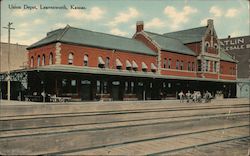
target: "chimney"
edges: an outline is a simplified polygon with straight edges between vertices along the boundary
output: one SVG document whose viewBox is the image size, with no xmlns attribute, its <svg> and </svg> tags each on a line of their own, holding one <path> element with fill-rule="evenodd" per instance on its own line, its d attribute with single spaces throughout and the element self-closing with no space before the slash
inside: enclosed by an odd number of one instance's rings
<svg viewBox="0 0 250 156">
<path fill-rule="evenodd" d="M 230 37 L 232 36 L 228 35 L 228 39 L 232 38 Z"/>
<path fill-rule="evenodd" d="M 136 32 L 140 32 L 143 31 L 144 27 L 144 25 L 143 21 L 137 21 L 136 24 Z"/>
<path fill-rule="evenodd" d="M 213 20 L 212 19 L 208 19 L 207 21 L 207 25 L 210 26 L 214 25 L 213 24 Z"/>
</svg>

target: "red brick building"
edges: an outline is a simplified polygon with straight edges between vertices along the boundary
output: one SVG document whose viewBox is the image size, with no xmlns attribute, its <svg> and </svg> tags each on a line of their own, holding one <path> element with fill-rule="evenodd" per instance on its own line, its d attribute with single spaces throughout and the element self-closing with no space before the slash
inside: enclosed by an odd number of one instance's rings
<svg viewBox="0 0 250 156">
<path fill-rule="evenodd" d="M 144 30 L 143 22 L 137 22 L 136 31 L 133 38 L 128 38 L 90 31 L 69 26 L 49 32 L 46 37 L 28 47 L 29 67 L 29 89 L 30 93 L 44 91 L 50 94 L 55 94 L 58 96 L 68 96 L 76 100 L 97 100 L 101 98 L 108 100 L 130 100 L 163 99 L 176 97 L 176 93 L 183 89 L 184 93 L 188 90 L 192 91 L 197 90 L 203 91 L 208 90 L 214 94 L 218 91 L 222 91 L 226 97 L 235 97 L 235 86 L 237 62 L 224 52 L 220 47 L 219 41 L 212 20 L 208 20 L 207 26 L 163 34 L 152 33 Z"/>
</svg>

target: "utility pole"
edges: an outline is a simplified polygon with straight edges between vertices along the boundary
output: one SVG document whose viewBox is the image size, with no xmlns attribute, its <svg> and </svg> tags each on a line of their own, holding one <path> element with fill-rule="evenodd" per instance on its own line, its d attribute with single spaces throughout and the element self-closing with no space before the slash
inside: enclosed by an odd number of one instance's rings
<svg viewBox="0 0 250 156">
<path fill-rule="evenodd" d="M 8 66 L 7 81 L 8 81 L 7 84 L 7 88 L 8 94 L 7 92 L 8 97 L 7 98 L 9 102 L 10 100 L 10 32 L 11 30 L 15 30 L 15 28 L 11 28 L 11 25 L 14 23 L 10 22 L 8 23 L 8 27 L 4 27 L 2 28 L 8 29 Z"/>
</svg>

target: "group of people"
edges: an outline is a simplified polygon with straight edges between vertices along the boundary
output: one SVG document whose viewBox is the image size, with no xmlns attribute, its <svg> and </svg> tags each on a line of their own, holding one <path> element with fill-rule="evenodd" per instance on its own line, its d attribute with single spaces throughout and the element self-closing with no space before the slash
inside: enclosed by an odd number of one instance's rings
<svg viewBox="0 0 250 156">
<path fill-rule="evenodd" d="M 185 95 L 183 92 L 184 91 L 179 92 L 178 95 L 180 99 L 181 104 L 186 98 L 186 102 L 188 103 L 192 102 L 197 103 L 202 103 L 202 95 L 200 91 L 194 91 L 192 94 L 189 90 Z M 208 91 L 206 91 L 203 95 L 203 97 L 206 103 L 211 101 L 212 97 L 211 93 Z"/>
</svg>

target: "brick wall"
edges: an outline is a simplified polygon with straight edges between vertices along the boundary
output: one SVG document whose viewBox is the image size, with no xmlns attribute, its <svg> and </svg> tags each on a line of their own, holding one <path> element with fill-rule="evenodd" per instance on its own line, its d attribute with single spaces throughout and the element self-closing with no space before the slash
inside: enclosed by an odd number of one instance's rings
<svg viewBox="0 0 250 156">
<path fill-rule="evenodd" d="M 220 68 L 221 74 L 232 75 L 234 75 L 235 77 L 236 73 L 236 64 L 231 62 L 224 61 L 220 61 Z"/>
<path fill-rule="evenodd" d="M 51 52 L 53 56 L 53 64 L 55 61 L 55 44 L 52 44 L 44 46 L 29 50 L 28 55 L 29 60 L 28 62 L 28 66 L 31 67 L 32 67 L 31 64 L 31 57 L 35 58 L 34 59 L 34 67 L 37 67 L 38 63 L 38 56 L 40 56 L 40 64 L 42 64 L 42 56 L 45 55 L 45 65 L 49 65 L 49 56 Z"/>
<path fill-rule="evenodd" d="M 197 42 L 199 43 L 194 43 L 184 44 L 192 50 L 198 55 L 201 53 L 201 42 Z"/>
<path fill-rule="evenodd" d="M 188 62 L 190 62 L 191 63 L 191 67 L 192 69 L 192 61 L 194 64 L 194 72 L 196 69 L 196 57 L 194 56 L 180 54 L 167 51 L 162 51 L 161 54 L 161 59 L 162 63 L 161 61 L 162 68 L 164 68 L 164 58 L 169 59 L 171 59 L 171 69 L 176 69 L 176 63 L 178 59 L 180 63 L 182 60 L 183 62 L 183 70 L 188 70 Z"/>
</svg>

